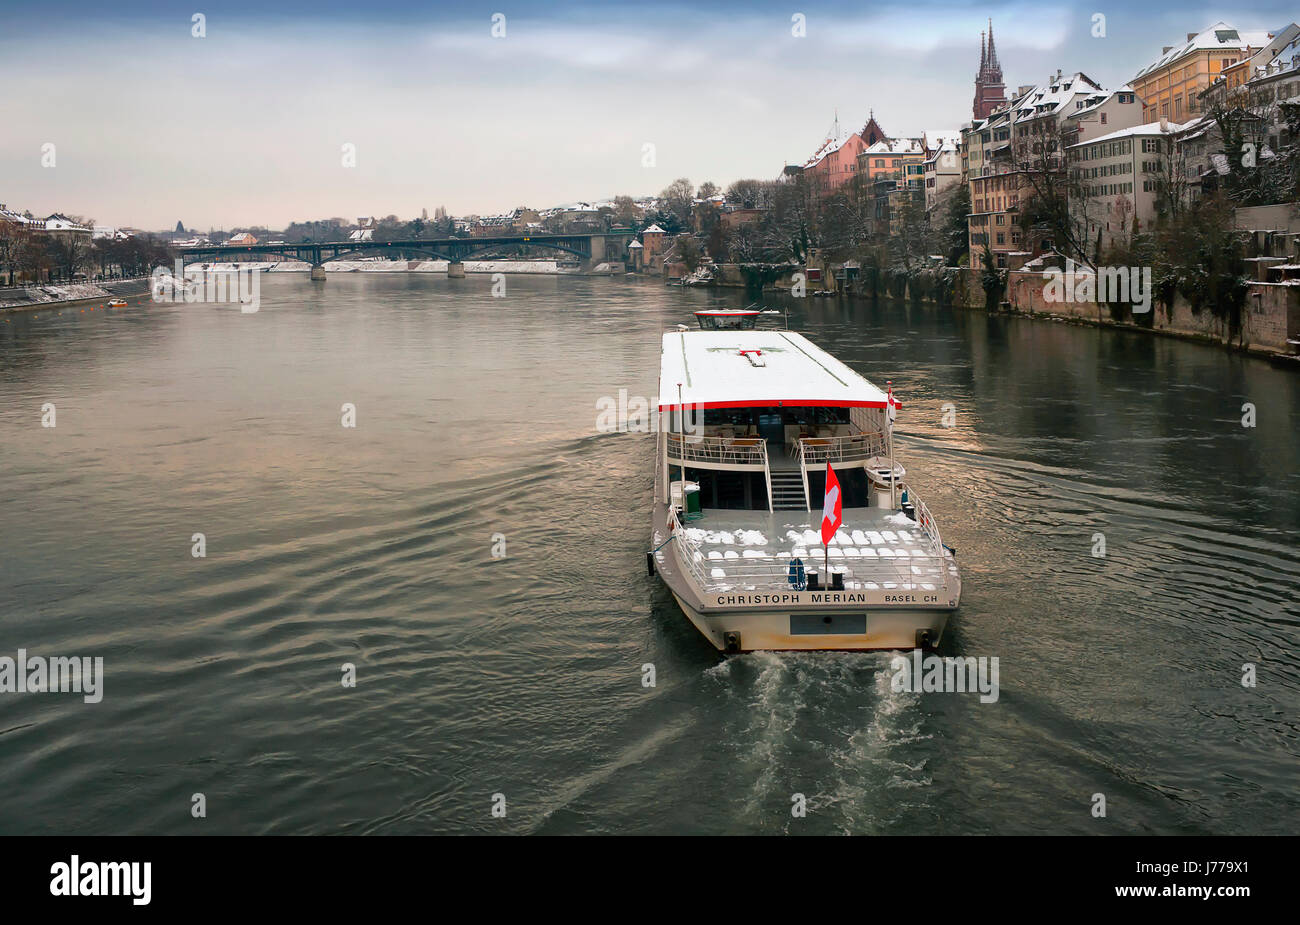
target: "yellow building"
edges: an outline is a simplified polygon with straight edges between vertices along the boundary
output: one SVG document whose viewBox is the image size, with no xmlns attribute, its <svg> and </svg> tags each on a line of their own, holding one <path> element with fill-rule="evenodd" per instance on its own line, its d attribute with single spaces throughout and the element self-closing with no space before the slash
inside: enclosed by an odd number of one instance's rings
<svg viewBox="0 0 1300 925">
<path fill-rule="evenodd" d="M 1253 55 L 1271 42 L 1274 36 L 1266 31 L 1241 31 L 1219 21 L 1199 34 L 1188 33 L 1186 42 L 1177 46 L 1165 46 L 1161 57 L 1138 73 L 1129 83 L 1144 104 L 1143 121 L 1148 124 L 1162 119 L 1184 122 L 1201 115 L 1198 97 L 1225 69 Z"/>
</svg>

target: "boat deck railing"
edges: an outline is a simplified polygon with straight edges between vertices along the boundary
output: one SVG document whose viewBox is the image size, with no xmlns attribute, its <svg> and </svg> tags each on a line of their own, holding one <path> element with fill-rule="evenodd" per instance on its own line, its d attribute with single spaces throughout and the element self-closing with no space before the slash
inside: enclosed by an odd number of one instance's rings
<svg viewBox="0 0 1300 925">
<path fill-rule="evenodd" d="M 710 580 L 701 563 L 705 558 L 698 554 L 698 545 L 691 542 L 680 518 L 677 506 L 669 505 L 667 523 L 671 535 L 680 547 L 679 558 L 685 565 L 699 588 L 707 588 L 707 584 Z"/>
<path fill-rule="evenodd" d="M 920 500 L 906 483 L 900 483 L 902 489 L 906 492 L 909 499 L 915 507 L 917 524 L 925 533 L 930 540 L 934 549 L 942 554 L 945 549 L 938 527 L 924 502 Z"/>
<path fill-rule="evenodd" d="M 797 452 L 805 466 L 828 463 L 837 463 L 863 461 L 876 456 L 885 456 L 887 448 L 884 436 L 878 432 L 865 432 L 848 435 L 827 437 L 802 437 L 798 439 Z"/>
<path fill-rule="evenodd" d="M 695 435 L 667 432 L 667 455 L 670 462 L 694 462 L 752 466 L 758 468 L 766 468 L 768 464 L 766 443 L 761 437 L 722 437 Z"/>
<path fill-rule="evenodd" d="M 845 590 L 896 589 L 947 594 L 958 574 L 954 559 L 945 550 L 927 507 L 916 501 L 916 523 L 927 539 L 924 550 L 898 541 L 853 545 L 832 539 L 827 557 L 825 546 L 792 544 L 791 549 L 774 555 L 742 547 L 731 549 L 708 548 L 691 538 L 690 528 L 698 525 L 683 525 L 674 509 L 669 514 L 670 526 L 676 537 L 679 556 L 699 589 L 706 593 L 733 591 L 792 591 L 792 566 L 797 558 L 805 571 L 817 571 L 822 591 L 832 587 L 829 573 L 842 575 Z"/>
</svg>

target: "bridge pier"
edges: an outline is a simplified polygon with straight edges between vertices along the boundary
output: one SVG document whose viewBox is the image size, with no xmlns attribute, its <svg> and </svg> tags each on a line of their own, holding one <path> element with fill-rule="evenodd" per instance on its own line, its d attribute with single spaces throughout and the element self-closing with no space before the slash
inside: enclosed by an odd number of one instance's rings
<svg viewBox="0 0 1300 925">
<path fill-rule="evenodd" d="M 326 278 L 326 272 L 323 264 L 313 264 L 310 271 L 310 277 L 311 281 L 315 281 L 324 282 Z"/>
<path fill-rule="evenodd" d="M 466 274 L 463 261 L 449 261 L 447 271 L 448 278 L 465 278 Z"/>
</svg>

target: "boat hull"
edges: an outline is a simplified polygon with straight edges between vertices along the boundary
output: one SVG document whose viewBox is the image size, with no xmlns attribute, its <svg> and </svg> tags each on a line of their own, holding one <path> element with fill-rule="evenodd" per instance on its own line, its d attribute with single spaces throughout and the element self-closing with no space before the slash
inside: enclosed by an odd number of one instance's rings
<svg viewBox="0 0 1300 925">
<path fill-rule="evenodd" d="M 950 610 L 871 610 L 835 611 L 819 610 L 814 613 L 771 611 L 720 611 L 706 614 L 696 610 L 675 592 L 674 599 L 690 621 L 718 651 L 732 653 L 755 651 L 861 650 L 908 649 L 938 645 L 946 627 Z M 854 631 L 836 634 L 839 625 Z M 856 632 L 859 623 L 864 623 L 863 632 Z"/>
<path fill-rule="evenodd" d="M 907 649 L 937 647 L 960 598 L 960 579 L 955 576 L 944 594 L 913 589 L 864 591 L 823 589 L 798 591 L 734 592 L 707 591 L 697 586 L 680 558 L 677 543 L 666 539 L 670 536 L 666 505 L 655 505 L 654 534 L 657 550 L 653 556 L 654 572 L 664 581 L 683 613 L 712 646 L 720 652 Z"/>
</svg>

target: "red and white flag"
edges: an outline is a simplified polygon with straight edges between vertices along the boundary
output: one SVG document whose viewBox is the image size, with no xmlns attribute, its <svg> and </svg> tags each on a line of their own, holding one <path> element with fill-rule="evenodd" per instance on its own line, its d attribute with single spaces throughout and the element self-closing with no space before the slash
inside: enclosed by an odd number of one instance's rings
<svg viewBox="0 0 1300 925">
<path fill-rule="evenodd" d="M 821 534 L 823 545 L 828 545 L 842 524 L 842 508 L 840 484 L 829 462 L 827 466 L 823 516 L 821 524 Z"/>
<path fill-rule="evenodd" d="M 892 381 L 888 384 L 887 407 L 888 422 L 891 426 L 896 418 L 896 410 L 899 404 L 892 394 Z"/>
</svg>

